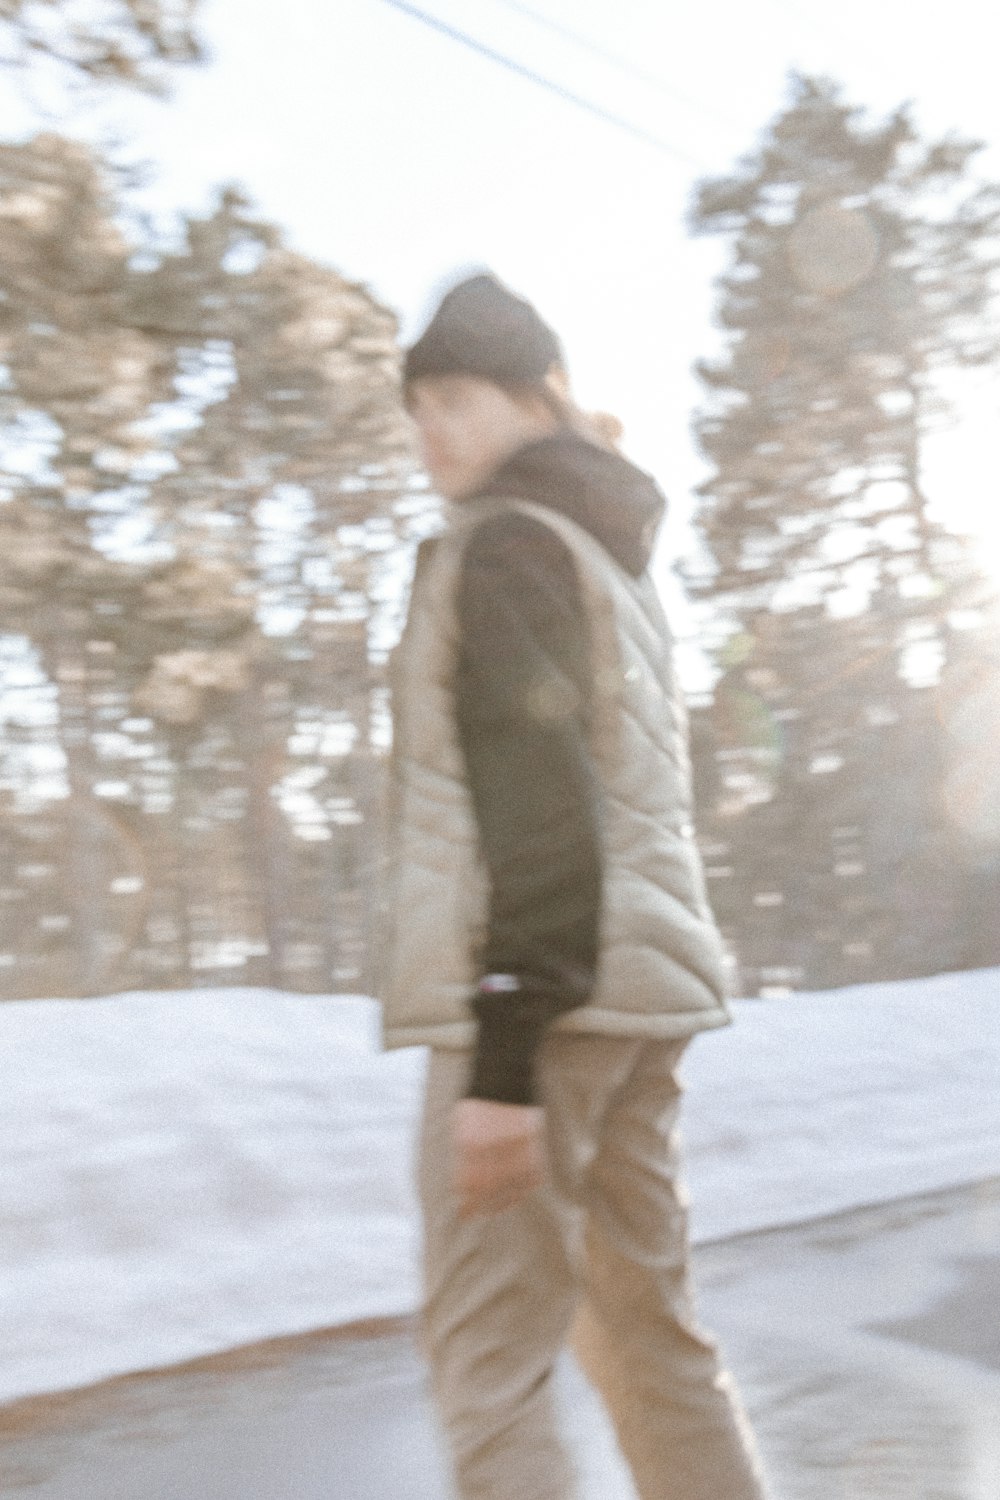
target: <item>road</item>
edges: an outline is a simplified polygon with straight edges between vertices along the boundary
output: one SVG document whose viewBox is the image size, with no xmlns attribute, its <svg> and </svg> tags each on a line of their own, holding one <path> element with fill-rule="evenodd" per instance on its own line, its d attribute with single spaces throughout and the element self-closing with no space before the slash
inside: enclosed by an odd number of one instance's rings
<svg viewBox="0 0 1000 1500">
<path fill-rule="evenodd" d="M 997 1500 L 1000 1495 L 1000 1185 L 991 1183 L 700 1247 L 695 1256 L 701 1314 L 727 1351 L 761 1441 L 777 1500 Z M 0 1410 L 0 1496 L 28 1500 L 451 1500 L 410 1329 L 400 1325 L 373 1338 L 332 1332 L 274 1342 L 156 1374 L 125 1378 L 85 1391 L 30 1401 Z M 597 1401 L 568 1359 L 559 1373 L 567 1424 L 581 1455 L 584 1500 L 634 1500 L 634 1494 Z"/>
</svg>

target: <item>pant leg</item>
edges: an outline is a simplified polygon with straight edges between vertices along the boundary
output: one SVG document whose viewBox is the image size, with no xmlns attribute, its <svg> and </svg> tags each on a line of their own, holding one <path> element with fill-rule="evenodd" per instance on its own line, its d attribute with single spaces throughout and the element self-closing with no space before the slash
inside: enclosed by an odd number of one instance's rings
<svg viewBox="0 0 1000 1500">
<path fill-rule="evenodd" d="M 464 1093 L 470 1061 L 466 1052 L 433 1051 L 430 1058 L 420 1151 L 420 1188 L 424 1225 L 424 1300 L 422 1334 L 436 1406 L 451 1450 L 458 1493 L 465 1500 L 570 1500 L 577 1494 L 573 1467 L 559 1436 L 553 1399 L 553 1366 L 571 1323 L 577 1294 L 568 1255 L 565 1211 L 550 1186 L 533 1192 L 523 1203 L 496 1215 L 460 1220 L 451 1184 L 452 1164 L 449 1124 L 452 1105 Z"/>
<path fill-rule="evenodd" d="M 608 1406 L 641 1500 L 760 1500 L 766 1493 L 752 1436 L 737 1395 L 711 1338 L 699 1327 L 694 1312 L 690 1277 L 686 1201 L 679 1179 L 678 1143 L 675 1128 L 681 1093 L 674 1070 L 686 1043 L 642 1042 L 632 1074 L 618 1092 L 603 1121 L 600 1143 L 585 1180 L 585 1294 L 573 1337 L 581 1361 Z"/>
</svg>

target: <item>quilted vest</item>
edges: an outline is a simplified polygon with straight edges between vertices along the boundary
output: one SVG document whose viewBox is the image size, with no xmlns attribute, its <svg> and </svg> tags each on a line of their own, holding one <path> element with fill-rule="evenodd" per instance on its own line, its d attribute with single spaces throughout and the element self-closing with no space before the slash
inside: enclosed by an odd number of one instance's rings
<svg viewBox="0 0 1000 1500">
<path fill-rule="evenodd" d="M 456 596 L 464 544 L 473 526 L 487 515 L 515 507 L 557 531 L 575 559 L 591 641 L 593 687 L 590 735 L 599 794 L 603 873 L 599 961 L 595 988 L 587 1003 L 557 1018 L 557 1030 L 674 1039 L 728 1023 L 721 941 L 707 902 L 700 858 L 694 839 L 685 705 L 674 675 L 670 632 L 651 578 L 630 576 L 589 532 L 557 511 L 525 501 L 488 498 L 456 506 L 450 529 L 420 545 L 406 626 L 390 665 L 394 729 L 388 838 L 382 1014 L 385 1046 L 471 1047 L 476 1024 L 468 1002 L 479 975 L 473 956 L 486 924 L 489 889 L 455 721 L 452 682 L 458 652 Z M 537 684 L 535 712 L 558 712 L 559 683 Z"/>
</svg>

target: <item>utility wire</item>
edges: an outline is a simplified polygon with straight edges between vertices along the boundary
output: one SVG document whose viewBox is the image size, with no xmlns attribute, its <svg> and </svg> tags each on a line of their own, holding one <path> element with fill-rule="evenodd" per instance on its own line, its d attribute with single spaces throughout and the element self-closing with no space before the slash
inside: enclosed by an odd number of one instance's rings
<svg viewBox="0 0 1000 1500">
<path fill-rule="evenodd" d="M 493 0 L 497 4 L 547 30 L 626 75 L 643 83 L 662 95 L 717 121 L 741 131 L 749 130 L 746 122 L 679 89 L 662 76 L 636 64 L 634 60 L 607 48 L 520 0 Z M 883 73 L 890 74 L 894 69 L 883 56 L 873 50 L 866 40 L 861 40 L 824 18 L 817 23 L 815 18 L 806 14 L 808 7 L 799 0 L 770 0 L 774 8 L 797 16 L 819 38 L 824 31 L 828 38 L 864 54 L 872 64 L 880 67 Z"/>
<path fill-rule="evenodd" d="M 494 0 L 500 5 L 558 36 L 623 73 L 649 86 L 663 95 L 699 112 L 742 130 L 746 129 L 745 123 L 678 89 L 661 76 L 642 67 L 620 53 L 612 52 L 560 22 L 545 15 L 519 0 Z"/>
<path fill-rule="evenodd" d="M 435 30 L 551 93 L 557 97 L 624 131 L 663 154 L 684 162 L 702 171 L 711 171 L 705 162 L 629 120 L 565 88 L 514 58 L 493 48 L 435 16 L 404 0 L 385 0 L 386 4 Z"/>
<path fill-rule="evenodd" d="M 648 70 L 622 54 L 612 51 L 520 0 L 493 0 L 499 5 L 549 31 L 621 72 L 643 83 L 662 95 L 717 121 L 742 132 L 751 130 L 746 120 L 740 120 L 734 115 L 681 90 L 661 75 Z M 892 67 L 864 41 L 860 42 L 846 31 L 820 20 L 819 25 L 826 33 L 827 37 L 863 53 L 885 73 L 891 73 Z M 787 13 L 797 14 L 800 20 L 807 20 L 801 0 L 771 0 L 772 6 Z M 812 27 L 812 34 L 821 38 L 821 32 Z"/>
</svg>

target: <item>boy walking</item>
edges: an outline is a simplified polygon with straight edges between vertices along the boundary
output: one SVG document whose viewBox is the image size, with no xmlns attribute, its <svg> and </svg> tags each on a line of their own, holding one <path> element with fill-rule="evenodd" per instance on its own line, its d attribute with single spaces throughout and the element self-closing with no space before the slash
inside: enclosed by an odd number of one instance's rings
<svg viewBox="0 0 1000 1500">
<path fill-rule="evenodd" d="M 461 1500 L 572 1500 L 573 1466 L 559 1438 L 552 1401 L 553 1362 L 569 1335 L 585 1369 L 605 1400 L 642 1500 L 759 1500 L 764 1491 L 750 1433 L 717 1351 L 692 1314 L 685 1205 L 676 1155 L 677 1062 L 695 1032 L 727 1023 L 719 946 L 694 841 L 684 709 L 671 664 L 670 634 L 647 569 L 665 502 L 653 481 L 614 450 L 606 429 L 572 407 L 558 340 L 532 307 L 487 275 L 456 286 L 405 358 L 404 386 L 429 476 L 449 504 L 446 531 L 420 547 L 406 627 L 392 664 L 394 750 L 390 945 L 383 1015 L 387 1045 L 431 1048 L 419 1163 L 425 1272 L 424 1342 Z"/>
</svg>

